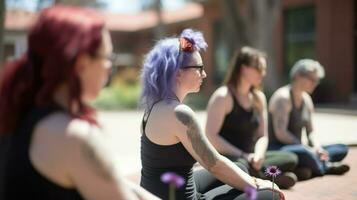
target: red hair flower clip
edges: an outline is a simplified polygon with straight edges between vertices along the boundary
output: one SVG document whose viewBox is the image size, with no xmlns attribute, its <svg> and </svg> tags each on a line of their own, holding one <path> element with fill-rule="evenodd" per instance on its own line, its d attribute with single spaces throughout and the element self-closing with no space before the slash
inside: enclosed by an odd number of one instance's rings
<svg viewBox="0 0 357 200">
<path fill-rule="evenodd" d="M 180 43 L 180 50 L 184 52 L 192 52 L 194 51 L 193 44 L 193 43 L 186 38 L 182 37 L 179 39 Z"/>
</svg>

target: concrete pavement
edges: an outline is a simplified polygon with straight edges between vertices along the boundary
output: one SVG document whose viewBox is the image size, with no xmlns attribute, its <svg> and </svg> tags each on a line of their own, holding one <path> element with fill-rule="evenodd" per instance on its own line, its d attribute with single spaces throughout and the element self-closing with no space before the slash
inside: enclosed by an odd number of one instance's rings
<svg viewBox="0 0 357 200">
<path fill-rule="evenodd" d="M 114 146 L 113 150 L 117 156 L 117 162 L 119 163 L 121 171 L 129 178 L 138 183 L 140 179 L 140 171 L 141 167 L 140 158 L 140 125 L 142 116 L 142 112 L 138 111 L 123 111 L 119 112 L 99 112 L 99 116 L 106 130 L 110 136 L 110 143 Z M 299 182 L 292 188 L 284 191 L 287 200 L 298 200 L 302 199 L 307 200 L 357 200 L 357 147 L 351 148 L 345 162 L 351 166 L 351 170 L 343 176 L 330 176 L 318 177 L 307 181 Z M 357 115 L 348 115 L 334 114 L 323 112 L 315 113 L 315 128 L 317 136 L 322 144 L 341 143 L 352 145 L 357 145 Z M 203 127 L 207 116 L 205 112 L 198 112 L 197 115 Z"/>
</svg>

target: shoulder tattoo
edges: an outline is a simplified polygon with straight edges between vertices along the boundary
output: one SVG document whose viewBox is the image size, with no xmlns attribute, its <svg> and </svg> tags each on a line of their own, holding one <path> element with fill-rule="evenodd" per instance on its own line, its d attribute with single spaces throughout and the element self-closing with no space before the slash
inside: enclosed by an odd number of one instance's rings
<svg viewBox="0 0 357 200">
<path fill-rule="evenodd" d="M 186 109 L 177 108 L 175 111 L 176 116 L 178 120 L 184 124 L 187 128 L 187 132 L 186 133 L 190 141 L 195 152 L 202 160 L 207 166 L 209 168 L 213 167 L 216 163 L 218 159 L 218 155 L 217 154 L 200 128 L 198 123 L 190 111 L 184 110 Z"/>
</svg>

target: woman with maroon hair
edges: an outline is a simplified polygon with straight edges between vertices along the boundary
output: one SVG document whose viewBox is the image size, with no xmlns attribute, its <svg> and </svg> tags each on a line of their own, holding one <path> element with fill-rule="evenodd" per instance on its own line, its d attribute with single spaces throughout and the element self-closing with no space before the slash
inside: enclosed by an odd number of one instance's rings
<svg viewBox="0 0 357 200">
<path fill-rule="evenodd" d="M 123 179 L 117 171 L 118 167 L 113 162 L 103 142 L 105 135 L 97 122 L 94 109 L 90 107 L 88 103 L 95 99 L 102 87 L 106 82 L 111 63 L 108 58 L 112 50 L 110 36 L 104 25 L 104 19 L 94 11 L 72 7 L 56 6 L 41 12 L 38 19 L 29 32 L 28 41 L 28 50 L 20 59 L 8 64 L 4 70 L 0 90 L 0 135 L 9 141 L 2 180 L 3 184 L 3 200 L 20 199 L 79 199 L 158 199 L 139 187 Z"/>
</svg>

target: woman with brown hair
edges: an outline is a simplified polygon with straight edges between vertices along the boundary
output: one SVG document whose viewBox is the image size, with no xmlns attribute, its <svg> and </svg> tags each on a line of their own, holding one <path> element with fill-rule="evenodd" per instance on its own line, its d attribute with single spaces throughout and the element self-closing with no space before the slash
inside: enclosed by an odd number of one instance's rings
<svg viewBox="0 0 357 200">
<path fill-rule="evenodd" d="M 267 105 L 265 95 L 258 89 L 266 72 L 266 59 L 263 53 L 255 49 L 248 47 L 243 47 L 236 53 L 231 66 L 228 72 L 223 86 L 217 89 L 211 97 L 209 103 L 207 111 L 206 133 L 211 142 L 219 152 L 234 161 L 240 160 L 245 163 L 251 173 L 261 178 L 265 178 L 263 172 L 269 166 L 274 165 L 281 169 L 284 173 L 276 180 L 279 187 L 284 188 L 292 187 L 296 181 L 296 176 L 292 173 L 297 163 L 297 157 L 293 154 L 285 152 L 279 152 L 267 151 L 268 144 L 267 113 Z"/>
</svg>

